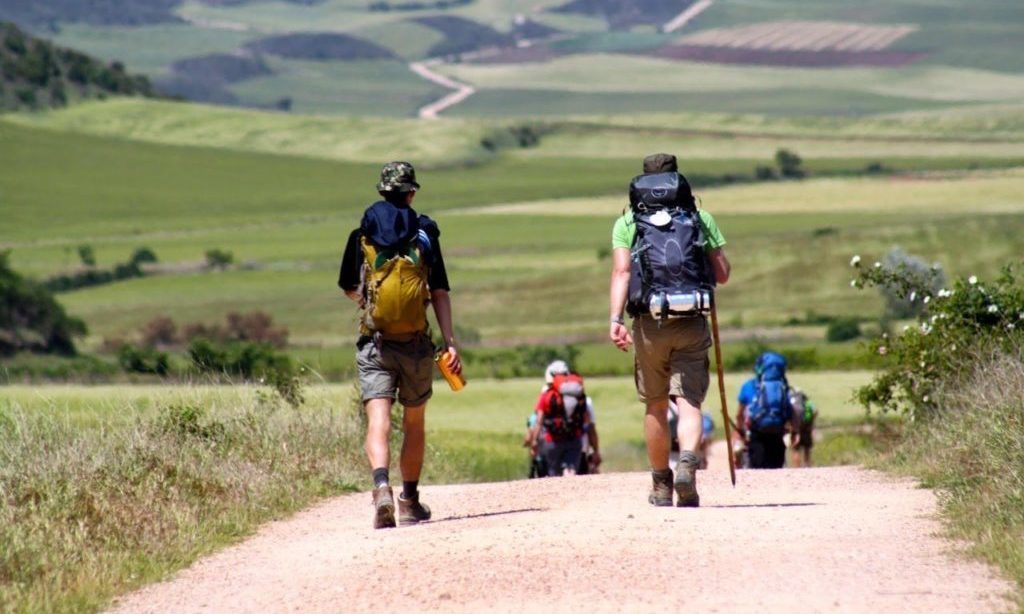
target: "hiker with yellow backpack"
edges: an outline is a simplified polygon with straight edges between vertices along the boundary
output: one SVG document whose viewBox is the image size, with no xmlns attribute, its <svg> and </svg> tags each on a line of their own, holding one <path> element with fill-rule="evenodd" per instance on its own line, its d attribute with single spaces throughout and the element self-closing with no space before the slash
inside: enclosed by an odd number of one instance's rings
<svg viewBox="0 0 1024 614">
<path fill-rule="evenodd" d="M 382 199 L 365 210 L 360 226 L 350 233 L 344 252 L 338 284 L 348 297 L 359 304 L 362 314 L 356 356 L 361 396 L 368 420 L 365 450 L 372 469 L 373 483 L 374 529 L 396 527 L 394 496 L 389 482 L 391 409 L 396 396 L 403 407 L 403 442 L 399 461 L 403 484 L 398 500 L 398 520 L 403 526 L 431 519 L 431 510 L 419 501 L 418 483 L 425 453 L 425 407 L 432 394 L 434 347 L 428 332 L 427 307 L 431 303 L 442 334 L 444 349 L 438 365 L 458 379 L 462 369 L 453 331 L 448 279 L 441 251 L 438 225 L 427 216 L 418 215 L 411 205 L 420 187 L 412 164 L 398 161 L 384 165 L 377 188 Z"/>
</svg>

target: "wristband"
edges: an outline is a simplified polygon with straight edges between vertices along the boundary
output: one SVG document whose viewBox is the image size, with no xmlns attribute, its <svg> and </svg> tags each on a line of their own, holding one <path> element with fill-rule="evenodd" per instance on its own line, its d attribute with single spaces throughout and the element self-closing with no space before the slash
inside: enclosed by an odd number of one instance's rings
<svg viewBox="0 0 1024 614">
<path fill-rule="evenodd" d="M 621 316 L 611 317 L 610 322 L 610 323 L 617 324 L 623 324 L 625 323 L 624 318 L 620 315 Z"/>
</svg>

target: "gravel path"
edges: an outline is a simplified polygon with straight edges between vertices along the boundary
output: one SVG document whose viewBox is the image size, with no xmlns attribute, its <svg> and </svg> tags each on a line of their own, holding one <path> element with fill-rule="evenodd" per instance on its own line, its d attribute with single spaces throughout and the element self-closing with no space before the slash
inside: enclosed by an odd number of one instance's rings
<svg viewBox="0 0 1024 614">
<path fill-rule="evenodd" d="M 700 473 L 701 509 L 653 508 L 646 503 L 647 474 L 618 474 L 473 485 L 425 486 L 422 499 L 434 508 L 435 521 L 418 526 L 374 532 L 368 493 L 333 498 L 287 520 L 268 524 L 248 541 L 198 562 L 171 580 L 128 596 L 115 605 L 118 612 L 332 612 L 422 610 L 459 611 L 632 611 L 679 606 L 710 612 L 847 611 L 953 612 L 1007 610 L 1010 584 L 983 565 L 954 557 L 954 545 L 937 537 L 936 496 L 908 482 L 854 467 L 740 472 L 736 489 L 729 487 L 727 472 L 717 468 Z"/>
</svg>

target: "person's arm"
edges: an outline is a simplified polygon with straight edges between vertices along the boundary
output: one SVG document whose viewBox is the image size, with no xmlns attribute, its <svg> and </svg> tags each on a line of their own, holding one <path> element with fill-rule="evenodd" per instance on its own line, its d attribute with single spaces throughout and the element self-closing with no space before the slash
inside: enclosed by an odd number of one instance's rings
<svg viewBox="0 0 1024 614">
<path fill-rule="evenodd" d="M 612 342 L 622 351 L 627 351 L 633 341 L 628 329 L 625 325 L 623 318 L 627 297 L 631 266 L 631 254 L 628 248 L 617 247 L 613 251 L 613 266 L 610 284 L 610 323 L 609 336 Z"/>
<path fill-rule="evenodd" d="M 431 290 L 431 298 L 435 315 L 443 337 L 443 342 L 449 352 L 448 367 L 454 373 L 461 373 L 462 369 L 461 361 L 456 346 L 456 342 L 453 330 L 450 296 L 448 290 Z"/>
<path fill-rule="evenodd" d="M 713 249 L 707 256 L 712 266 L 713 272 L 715 276 L 716 283 L 720 285 L 725 285 L 729 280 L 731 272 L 731 265 L 724 251 L 724 248 Z"/>
<path fill-rule="evenodd" d="M 596 424 L 591 422 L 587 431 L 588 442 L 593 452 L 592 458 L 595 466 L 599 466 L 602 461 L 599 449 L 599 439 Z"/>
<path fill-rule="evenodd" d="M 339 273 L 338 285 L 347 297 L 357 303 L 362 307 L 365 301 L 362 285 L 361 272 L 363 261 L 363 254 L 359 243 L 361 234 L 359 229 L 355 229 L 350 234 L 346 244 Z"/>
</svg>

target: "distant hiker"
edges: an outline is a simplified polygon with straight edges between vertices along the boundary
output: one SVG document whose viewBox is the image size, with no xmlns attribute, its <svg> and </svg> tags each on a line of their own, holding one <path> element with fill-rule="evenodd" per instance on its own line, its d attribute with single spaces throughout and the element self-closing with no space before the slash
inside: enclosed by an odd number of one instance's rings
<svg viewBox="0 0 1024 614">
<path fill-rule="evenodd" d="M 702 412 L 702 433 L 699 448 L 699 469 L 707 469 L 707 452 L 715 426 L 713 418 L 706 412 Z M 678 462 L 680 448 L 678 434 L 678 411 L 675 404 L 669 404 L 668 411 L 668 429 L 671 440 L 670 455 L 670 464 Z"/>
<path fill-rule="evenodd" d="M 564 361 L 557 360 L 551 363 L 545 371 L 545 385 L 535 407 L 535 418 L 524 445 L 529 445 L 532 451 L 538 450 L 543 457 L 548 477 L 590 472 L 592 462 L 595 468 L 600 465 L 599 441 L 593 419 L 593 405 L 584 388 L 582 378 L 578 373 L 572 372 Z M 584 455 L 586 446 L 593 450 L 589 458 Z"/>
<path fill-rule="evenodd" d="M 457 374 L 462 370 L 453 332 L 448 280 L 440 246 L 438 225 L 427 216 L 418 215 L 411 205 L 419 187 L 413 166 L 407 162 L 391 162 L 383 166 L 377 189 L 383 199 L 366 209 L 360 227 L 351 232 L 346 245 L 338 283 L 348 297 L 359 304 L 362 314 L 356 357 L 362 399 L 368 420 L 365 449 L 372 469 L 373 481 L 374 528 L 396 527 L 393 492 L 389 484 L 391 408 L 396 397 L 403 407 L 403 442 L 400 459 L 403 487 L 399 499 L 399 521 L 404 525 L 430 519 L 430 509 L 419 501 L 418 483 L 424 459 L 425 443 L 424 425 L 426 404 L 432 393 L 434 350 L 428 331 L 427 305 L 431 303 L 449 356 L 448 367 Z"/>
<path fill-rule="evenodd" d="M 793 410 L 790 400 L 790 391 L 786 376 L 786 359 L 776 352 L 765 352 L 757 360 L 755 366 L 755 376 L 744 383 L 738 396 L 737 426 L 740 430 L 740 435 L 745 437 L 749 469 L 781 469 L 785 463 L 785 448 L 784 433 L 792 426 Z"/>
<path fill-rule="evenodd" d="M 790 400 L 793 410 L 793 425 L 791 437 L 792 463 L 793 467 L 811 467 L 812 463 L 811 457 L 812 453 L 814 424 L 817 417 L 818 411 L 814 404 L 804 391 L 794 386 L 790 392 Z"/>
<path fill-rule="evenodd" d="M 712 343 L 707 319 L 716 283 L 726 284 L 731 269 L 723 249 L 726 243 L 712 215 L 697 206 L 688 181 L 679 173 L 675 156 L 657 153 L 644 159 L 643 174 L 630 181 L 630 209 L 616 221 L 612 232 L 613 264 L 610 286 L 610 339 L 624 352 L 635 342 L 635 382 L 640 399 L 646 404 L 644 427 L 653 485 L 647 501 L 656 506 L 672 506 L 674 485 L 678 506 L 697 507 L 699 503 L 696 481 L 703 421 L 700 409 L 709 385 L 708 350 Z M 668 432 L 668 406 L 674 403 L 679 415 L 678 435 L 681 450 L 674 477 L 670 466 L 670 438 Z M 626 327 L 623 317 L 624 309 L 633 317 L 632 332 Z"/>
</svg>

